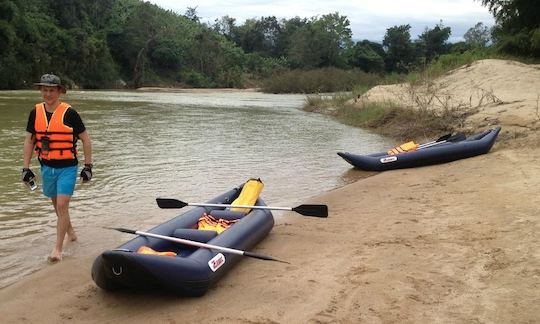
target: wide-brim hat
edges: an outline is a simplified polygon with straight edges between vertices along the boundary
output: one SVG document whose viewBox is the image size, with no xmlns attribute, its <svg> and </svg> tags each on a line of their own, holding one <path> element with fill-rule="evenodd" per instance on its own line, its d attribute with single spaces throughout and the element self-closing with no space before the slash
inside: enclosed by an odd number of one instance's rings
<svg viewBox="0 0 540 324">
<path fill-rule="evenodd" d="M 34 82 L 34 86 L 38 87 L 43 86 L 54 87 L 58 87 L 60 88 L 62 93 L 66 93 L 66 86 L 61 83 L 61 79 L 57 76 L 53 74 L 45 74 L 41 76 L 40 81 L 41 82 L 35 83 Z"/>
</svg>

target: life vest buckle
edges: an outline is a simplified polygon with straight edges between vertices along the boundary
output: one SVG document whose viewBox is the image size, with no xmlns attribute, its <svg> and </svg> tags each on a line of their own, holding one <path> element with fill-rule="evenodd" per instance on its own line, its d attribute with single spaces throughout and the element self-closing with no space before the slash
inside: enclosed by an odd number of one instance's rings
<svg viewBox="0 0 540 324">
<path fill-rule="evenodd" d="M 46 155 L 48 155 L 50 148 L 50 139 L 48 136 L 45 136 L 41 137 L 41 152 Z"/>
</svg>

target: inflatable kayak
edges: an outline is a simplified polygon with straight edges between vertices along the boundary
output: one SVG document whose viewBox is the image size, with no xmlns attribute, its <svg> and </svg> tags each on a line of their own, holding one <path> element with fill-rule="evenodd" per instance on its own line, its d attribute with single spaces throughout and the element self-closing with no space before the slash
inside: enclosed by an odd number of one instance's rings
<svg viewBox="0 0 540 324">
<path fill-rule="evenodd" d="M 154 290 L 188 296 L 201 296 L 239 261 L 244 256 L 178 243 L 145 235 L 138 236 L 114 249 L 104 252 L 95 259 L 92 268 L 92 278 L 99 287 L 106 290 L 115 290 L 125 288 L 140 290 Z M 194 208 L 148 231 L 153 234 L 205 243 L 210 245 L 240 250 L 249 250 L 269 234 L 274 224 L 273 216 L 268 209 L 256 209 L 212 207 L 205 207 Z M 243 185 L 228 191 L 210 200 L 207 204 L 266 206 L 259 194 L 262 187 L 260 180 L 250 180 Z"/>
<path fill-rule="evenodd" d="M 456 136 L 443 140 L 439 140 L 420 145 L 410 142 L 397 147 L 386 152 L 377 153 L 368 155 L 361 155 L 344 152 L 338 152 L 337 154 L 353 166 L 360 169 L 370 171 L 382 171 L 395 169 L 416 167 L 449 162 L 488 153 L 493 145 L 501 129 L 497 127 L 469 137 L 462 136 Z"/>
</svg>

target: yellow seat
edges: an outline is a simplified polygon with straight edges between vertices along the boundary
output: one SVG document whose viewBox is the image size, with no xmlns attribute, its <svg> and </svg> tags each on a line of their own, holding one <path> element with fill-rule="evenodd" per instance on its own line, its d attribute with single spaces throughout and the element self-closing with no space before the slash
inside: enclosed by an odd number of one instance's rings
<svg viewBox="0 0 540 324">
<path fill-rule="evenodd" d="M 234 200 L 231 204 L 232 206 L 237 205 L 246 205 L 253 206 L 256 202 L 264 186 L 264 185 L 260 179 L 249 179 L 244 185 L 240 194 L 237 199 Z M 230 211 L 248 213 L 251 209 L 247 208 L 231 207 Z"/>
</svg>

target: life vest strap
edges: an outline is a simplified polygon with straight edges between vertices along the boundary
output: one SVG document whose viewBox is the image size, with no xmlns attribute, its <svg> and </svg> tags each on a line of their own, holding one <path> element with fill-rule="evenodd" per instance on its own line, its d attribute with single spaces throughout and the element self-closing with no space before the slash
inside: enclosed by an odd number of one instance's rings
<svg viewBox="0 0 540 324">
<path fill-rule="evenodd" d="M 72 144 L 75 142 L 71 140 L 49 140 L 49 143 L 68 143 Z"/>
<path fill-rule="evenodd" d="M 76 150 L 72 148 L 49 148 L 49 151 L 68 151 L 75 152 Z M 36 150 L 42 151 L 42 149 L 40 148 L 36 148 Z"/>
<path fill-rule="evenodd" d="M 61 134 L 73 134 L 73 132 L 65 131 L 36 131 L 35 133 L 37 134 L 44 135 Z"/>
</svg>

